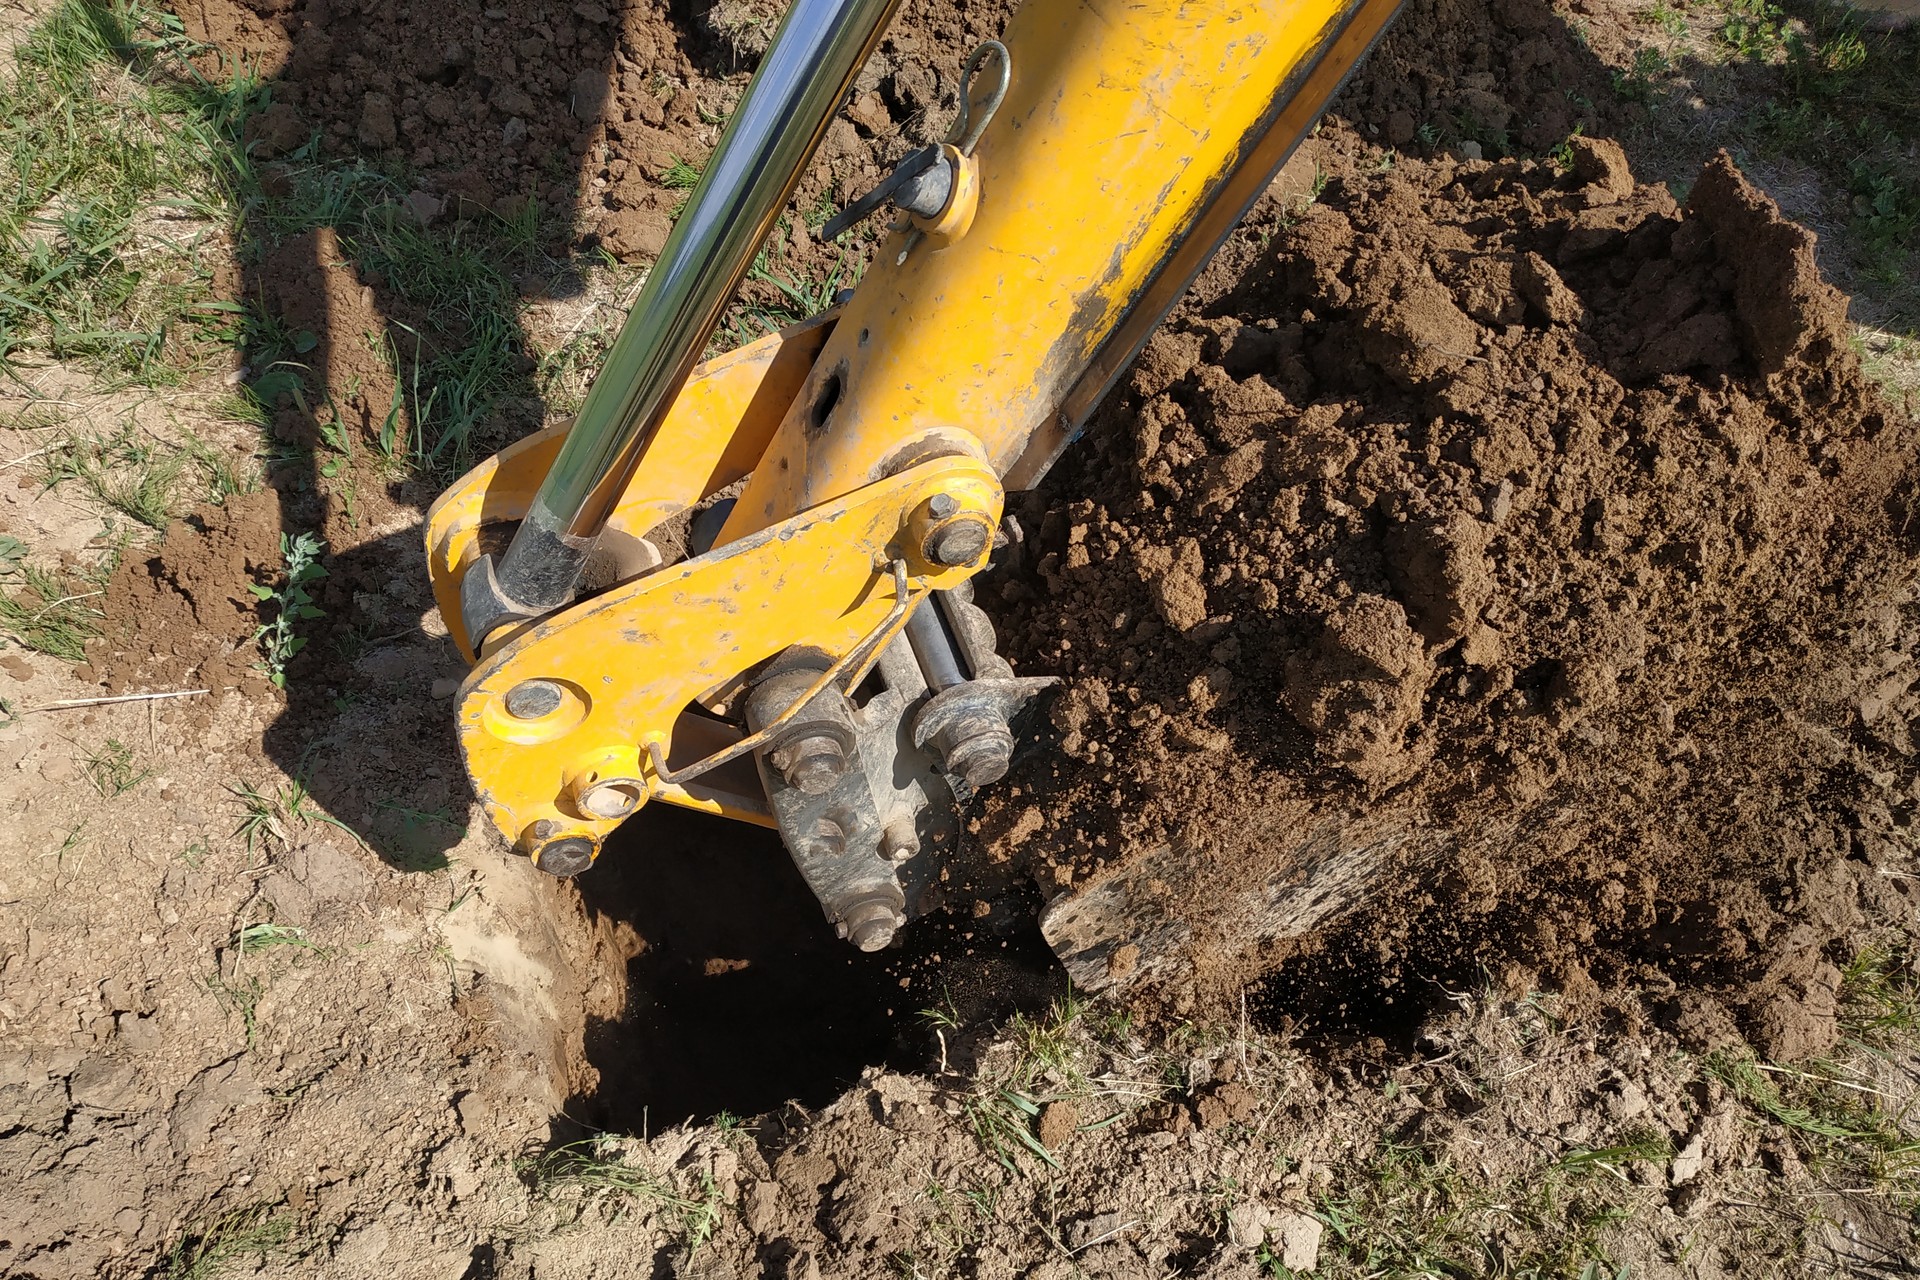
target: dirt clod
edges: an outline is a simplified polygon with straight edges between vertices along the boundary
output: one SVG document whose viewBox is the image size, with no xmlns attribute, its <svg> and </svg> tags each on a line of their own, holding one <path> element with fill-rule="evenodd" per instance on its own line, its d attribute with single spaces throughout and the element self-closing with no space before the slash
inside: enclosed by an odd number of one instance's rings
<svg viewBox="0 0 1920 1280">
<path fill-rule="evenodd" d="M 1860 888 L 1830 830 L 1848 804 L 1892 784 L 1845 741 L 1864 672 L 1846 655 L 1859 626 L 1892 606 L 1900 646 L 1920 642 L 1895 565 L 1908 554 L 1887 506 L 1917 457 L 1913 425 L 1888 417 L 1846 347 L 1844 300 L 1817 275 L 1810 234 L 1786 221 L 1723 155 L 1708 164 L 1684 208 L 1663 187 L 1634 185 L 1618 144 L 1575 138 L 1571 173 L 1538 162 L 1400 162 L 1388 174 L 1343 174 L 1250 271 L 1201 284 L 1199 304 L 1152 342 L 1081 461 L 1019 515 L 1034 530 L 1029 585 L 1002 593 L 1022 668 L 1063 674 L 1054 762 L 1024 778 L 1019 801 L 990 797 L 980 828 L 1032 831 L 1016 854 L 1042 884 L 1183 882 L 1170 909 L 1195 935 L 1177 971 L 1227 990 L 1268 975 L 1278 1015 L 1392 998 L 1413 973 L 1468 973 L 1505 955 L 1580 999 L 1639 1006 L 1629 990 L 1651 980 L 1695 988 L 1670 1025 L 1712 1039 L 1710 1004 L 1723 1004 L 1765 1053 L 1818 1053 L 1833 1038 L 1834 942 L 1851 925 Z M 1343 829 L 1368 908 L 1359 930 L 1275 943 L 1286 900 L 1247 903 L 1247 886 L 1307 883 L 1311 831 Z M 1203 1126 L 1224 1108 L 1201 1101 Z"/>
</svg>

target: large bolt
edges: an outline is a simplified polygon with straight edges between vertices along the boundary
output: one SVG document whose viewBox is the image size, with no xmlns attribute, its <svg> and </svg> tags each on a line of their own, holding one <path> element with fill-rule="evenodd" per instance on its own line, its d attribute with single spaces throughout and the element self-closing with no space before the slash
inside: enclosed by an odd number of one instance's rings
<svg viewBox="0 0 1920 1280">
<path fill-rule="evenodd" d="M 1004 777 L 1009 767 L 1014 743 L 1012 735 L 1004 721 L 980 715 L 961 721 L 948 732 L 952 745 L 946 752 L 945 766 L 948 772 L 964 779 L 968 786 L 977 791 Z"/>
<path fill-rule="evenodd" d="M 518 683 L 505 694 L 504 704 L 508 714 L 517 719 L 528 720 L 541 718 L 559 709 L 564 699 L 564 691 L 558 683 L 543 679 L 535 679 Z"/>
<path fill-rule="evenodd" d="M 548 873 L 563 878 L 572 877 L 589 868 L 593 862 L 594 847 L 592 841 L 581 837 L 568 837 L 549 842 L 539 847 L 532 856 L 535 866 Z"/>
<path fill-rule="evenodd" d="M 768 761 L 789 785 L 809 795 L 820 795 L 829 791 L 847 769 L 847 761 L 844 747 L 835 736 L 824 734 L 812 734 L 790 740 L 768 755 Z"/>
<path fill-rule="evenodd" d="M 892 903 L 884 897 L 871 897 L 854 904 L 842 917 L 838 931 L 863 952 L 875 952 L 889 945 L 904 921 Z"/>
<path fill-rule="evenodd" d="M 937 529 L 929 538 L 926 545 L 926 557 L 935 564 L 951 567 L 973 564 L 988 549 L 993 531 L 984 520 L 962 518 L 953 520 Z"/>
</svg>

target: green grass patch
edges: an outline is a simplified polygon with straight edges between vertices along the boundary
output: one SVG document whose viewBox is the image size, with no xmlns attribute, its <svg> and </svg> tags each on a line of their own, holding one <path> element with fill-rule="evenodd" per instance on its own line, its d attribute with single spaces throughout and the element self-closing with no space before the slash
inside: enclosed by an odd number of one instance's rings
<svg viewBox="0 0 1920 1280">
<path fill-rule="evenodd" d="M 139 765 L 131 748 L 117 739 L 110 738 L 100 748 L 84 755 L 81 761 L 82 769 L 90 784 L 102 799 L 112 800 L 133 789 L 152 774 L 153 769 Z"/>
<path fill-rule="evenodd" d="M 247 117 L 271 104 L 272 86 L 188 39 L 178 19 L 139 0 L 65 0 L 19 44 L 0 116 L 0 145 L 16 178 L 0 196 L 0 375 L 32 360 L 76 363 L 110 384 L 172 384 L 206 370 L 213 349 L 240 348 L 255 383 L 215 408 L 260 432 L 261 450 L 282 481 L 305 478 L 352 503 L 357 477 L 449 479 L 513 438 L 545 393 L 563 411 L 578 401 L 618 324 L 559 334 L 544 346 L 522 326 L 522 283 L 620 271 L 598 251 L 572 258 L 570 213 L 520 199 L 492 211 L 456 206 L 423 223 L 408 198 L 429 180 L 390 156 L 376 162 L 326 151 L 318 136 L 272 160 L 257 156 L 244 140 Z M 257 283 L 276 246 L 321 227 L 332 230 L 343 255 L 377 291 L 384 333 L 308 333 L 267 312 Z M 155 528 L 183 508 L 252 483 L 245 466 L 211 474 L 206 452 L 124 457 L 124 441 L 77 441 L 58 461 L 105 506 Z M 717 346 L 732 346 L 825 309 L 858 269 L 842 264 L 819 278 L 765 259 L 756 267 L 757 300 L 735 306 Z M 392 389 L 318 385 L 328 350 L 369 342 L 393 375 Z M 276 420 L 292 405 L 325 427 L 348 420 L 337 403 L 364 394 L 369 440 L 297 438 Z M 213 288 L 223 258 L 239 265 L 244 296 L 219 298 Z M 700 175 L 697 166 L 677 160 L 661 180 L 669 190 L 690 190 Z M 553 176 L 573 177 L 562 155 Z"/>
<path fill-rule="evenodd" d="M 240 123 L 261 92 L 255 79 L 242 73 L 216 85 L 197 74 L 185 59 L 191 49 L 177 18 L 118 0 L 65 0 L 16 46 L 0 120 L 0 157 L 12 180 L 0 189 L 0 370 L 27 359 L 74 362 L 112 383 L 175 383 L 205 356 L 209 342 L 233 337 L 231 313 L 203 305 L 212 300 L 207 241 L 223 234 L 236 184 L 235 141 Z"/>
<path fill-rule="evenodd" d="M 551 271 L 555 266 L 541 247 L 552 233 L 538 205 L 528 202 L 508 218 L 486 213 L 424 225 L 402 205 L 410 183 L 358 164 L 307 157 L 276 165 L 272 181 L 251 194 L 243 221 L 248 259 L 263 258 L 275 243 L 318 227 L 331 227 L 362 278 L 380 282 L 388 311 L 385 334 L 295 332 L 256 307 L 249 312 L 248 359 L 259 373 L 251 398 L 234 408 L 264 426 L 276 402 L 289 391 L 324 424 L 342 419 L 328 389 L 312 385 L 308 361 L 320 343 L 373 342 L 395 379 L 392 393 L 371 408 L 376 425 L 368 441 L 388 475 L 416 474 L 446 481 L 508 440 L 489 423 L 504 401 L 535 394 L 531 372 L 538 360 L 521 328 L 515 273 Z M 357 442 L 345 438 L 324 441 L 331 453 L 350 460 Z"/>
<path fill-rule="evenodd" d="M 691 1188 L 683 1188 L 669 1177 L 627 1161 L 625 1140 L 602 1134 L 580 1142 L 568 1144 L 516 1164 L 517 1172 L 536 1193 L 549 1200 L 572 1199 L 581 1208 L 595 1199 L 612 1198 L 628 1201 L 665 1214 L 678 1228 L 684 1245 L 691 1254 L 704 1246 L 719 1227 L 726 1204 L 710 1173 L 702 1171 L 693 1177 Z"/>
<path fill-rule="evenodd" d="M 39 481 L 48 489 L 71 483 L 79 487 L 104 508 L 158 531 L 184 510 L 203 503 L 218 504 L 230 496 L 253 489 L 255 481 L 252 472 L 215 447 L 189 434 L 178 444 L 161 443 L 129 425 L 109 435 L 70 434 L 47 449 L 40 458 Z"/>
<path fill-rule="evenodd" d="M 762 300 L 737 300 L 709 343 L 708 355 L 714 355 L 758 339 L 830 309 L 839 291 L 853 287 L 862 271 L 844 256 L 822 275 L 810 275 L 775 260 L 765 250 L 753 261 L 746 278 L 749 284 L 762 286 Z M 771 301 L 763 296 L 770 290 Z"/>
<path fill-rule="evenodd" d="M 1910 24 L 1893 31 L 1869 31 L 1859 10 L 1830 0 L 1730 0 L 1718 38 L 1725 57 L 1768 67 L 1778 90 L 1743 130 L 1746 142 L 1763 158 L 1788 158 L 1815 169 L 1844 200 L 1854 280 L 1894 313 L 1890 327 L 1910 333 L 1920 327 L 1920 167 L 1913 162 L 1913 146 L 1920 137 L 1920 28 Z"/>
<path fill-rule="evenodd" d="M 96 575 L 85 576 L 57 573 L 17 556 L 0 563 L 6 571 L 0 573 L 0 631 L 27 647 L 70 662 L 83 661 L 85 641 L 100 634 L 101 613 L 92 603 L 104 594 L 104 583 L 111 566 L 104 566 Z"/>
<path fill-rule="evenodd" d="M 258 1203 L 190 1224 L 154 1273 L 164 1280 L 208 1280 L 236 1269 L 247 1259 L 259 1266 L 294 1252 L 294 1220 L 282 1205 Z"/>
<path fill-rule="evenodd" d="M 1792 1137 L 1809 1166 L 1884 1191 L 1911 1211 L 1920 1211 L 1920 1119 L 1907 1080 L 1920 1048 L 1920 980 L 1908 955 L 1878 947 L 1866 947 L 1843 973 L 1840 1044 L 1831 1054 L 1796 1064 L 1763 1063 L 1748 1052 L 1723 1052 L 1708 1059 L 1705 1068 L 1763 1120 L 1781 1127 Z"/>
<path fill-rule="evenodd" d="M 1627 1171 L 1634 1162 L 1664 1162 L 1672 1153 L 1664 1135 L 1635 1135 L 1607 1148 L 1576 1148 L 1507 1182 L 1490 1185 L 1480 1173 L 1462 1168 L 1446 1156 L 1420 1146 L 1385 1141 L 1368 1162 L 1347 1173 L 1317 1209 L 1327 1227 L 1319 1274 L 1333 1276 L 1612 1276 L 1617 1262 L 1606 1245 L 1606 1229 L 1630 1216 L 1635 1204 L 1653 1194 L 1632 1181 Z"/>
<path fill-rule="evenodd" d="M 341 820 L 319 809 L 312 800 L 305 781 L 294 777 L 283 786 L 262 791 L 244 782 L 233 783 L 229 789 L 243 805 L 243 816 L 234 833 L 244 839 L 250 859 L 257 848 L 270 856 L 275 847 L 291 848 L 295 831 L 317 822 L 331 825 L 365 847 L 358 835 Z"/>
</svg>

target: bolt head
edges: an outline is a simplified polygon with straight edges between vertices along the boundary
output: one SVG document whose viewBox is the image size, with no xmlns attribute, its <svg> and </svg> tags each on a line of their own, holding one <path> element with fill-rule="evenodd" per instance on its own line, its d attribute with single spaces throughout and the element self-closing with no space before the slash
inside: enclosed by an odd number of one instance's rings
<svg viewBox="0 0 1920 1280">
<path fill-rule="evenodd" d="M 933 518 L 943 520 L 952 517 L 959 509 L 959 502 L 949 494 L 939 493 L 931 497 L 928 501 L 928 511 Z"/>
<path fill-rule="evenodd" d="M 984 521 L 973 519 L 957 519 L 935 531 L 929 539 L 926 547 L 927 557 L 933 563 L 949 567 L 956 567 L 975 563 L 988 548 L 991 538 L 991 530 Z"/>
<path fill-rule="evenodd" d="M 579 837 L 570 837 L 552 841 L 540 847 L 534 855 L 534 863 L 541 870 L 562 878 L 572 877 L 588 869 L 593 863 L 594 846 L 590 840 Z"/>
<path fill-rule="evenodd" d="M 949 772 L 962 778 L 976 791 L 1004 777 L 1010 766 L 1013 743 L 1012 734 L 1003 723 L 984 721 L 973 727 L 961 726 L 964 732 L 955 732 L 953 746 L 946 754 L 946 767 Z"/>
<path fill-rule="evenodd" d="M 883 898 L 871 898 L 858 903 L 847 912 L 838 927 L 846 938 L 862 951 L 871 953 L 883 949 L 892 942 L 904 920 L 894 906 Z"/>
<path fill-rule="evenodd" d="M 536 679 L 522 682 L 510 689 L 505 696 L 504 704 L 508 714 L 517 719 L 529 720 L 541 718 L 558 710 L 564 700 L 564 691 L 559 684 L 550 680 Z"/>
<path fill-rule="evenodd" d="M 818 859 L 838 858 L 845 850 L 846 842 L 844 832 L 840 824 L 829 818 L 822 818 L 816 824 L 812 833 L 801 842 L 804 855 L 809 858 Z"/>
<path fill-rule="evenodd" d="M 838 743 L 831 739 L 814 739 L 818 746 L 795 759 L 785 775 L 789 783 L 804 793 L 810 795 L 821 795 L 832 789 L 846 770 L 847 762 L 843 751 Z"/>
<path fill-rule="evenodd" d="M 847 769 L 846 755 L 841 743 L 832 736 L 822 734 L 801 738 L 784 745 L 770 755 L 769 762 L 788 784 L 808 795 L 826 794 Z"/>
</svg>

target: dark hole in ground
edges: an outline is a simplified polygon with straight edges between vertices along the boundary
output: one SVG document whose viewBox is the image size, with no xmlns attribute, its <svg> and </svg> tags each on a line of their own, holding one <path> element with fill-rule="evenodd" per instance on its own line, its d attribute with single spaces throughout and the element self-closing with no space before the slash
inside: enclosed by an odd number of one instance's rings
<svg viewBox="0 0 1920 1280">
<path fill-rule="evenodd" d="M 1457 949 L 1450 951 L 1398 942 L 1384 957 L 1363 910 L 1360 920 L 1336 931 L 1317 952 L 1276 969 L 1248 993 L 1249 1013 L 1265 1031 L 1287 1030 L 1306 1046 L 1334 1050 L 1378 1040 L 1397 1053 L 1412 1052 L 1430 1018 L 1451 1005 L 1449 992 L 1478 991 L 1486 986 L 1487 976 L 1476 956 L 1481 949 L 1465 939 L 1450 939 Z"/>
<path fill-rule="evenodd" d="M 618 1020 L 590 1019 L 585 1038 L 586 1057 L 599 1073 L 598 1088 L 569 1100 L 565 1115 L 593 1129 L 638 1133 L 726 1113 L 750 1117 L 795 1100 L 808 1109 L 824 1105 L 875 1064 L 901 1071 L 924 1070 L 937 1061 L 937 1039 L 923 1011 L 943 1007 L 967 1028 L 991 1024 L 1019 1010 L 1039 1009 L 1065 988 L 1064 976 L 1038 932 L 1032 902 L 1006 903 L 994 916 L 1005 923 L 994 932 L 971 919 L 944 913 L 912 921 L 894 948 L 867 956 L 836 936 L 775 833 L 757 827 L 657 803 L 634 816 L 611 838 L 596 866 L 576 882 L 592 910 L 630 925 L 648 946 L 628 963 L 626 1012 Z"/>
</svg>

